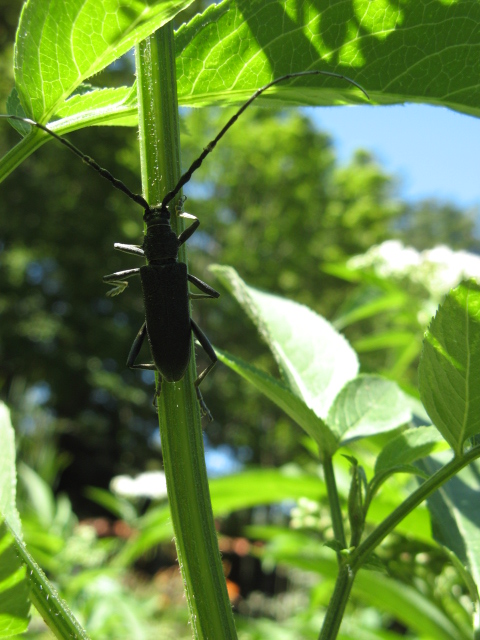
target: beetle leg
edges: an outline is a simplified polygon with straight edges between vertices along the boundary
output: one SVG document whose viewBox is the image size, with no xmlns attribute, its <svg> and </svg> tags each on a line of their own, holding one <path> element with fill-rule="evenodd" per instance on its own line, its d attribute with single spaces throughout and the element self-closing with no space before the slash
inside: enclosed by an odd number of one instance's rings
<svg viewBox="0 0 480 640">
<path fill-rule="evenodd" d="M 119 243 L 115 243 L 114 248 L 123 252 L 144 257 L 144 251 L 141 246 L 137 245 L 131 245 Z"/>
<path fill-rule="evenodd" d="M 184 218 L 193 219 L 194 221 L 190 226 L 180 233 L 178 237 L 178 242 L 180 246 L 186 242 L 193 234 L 196 230 L 200 224 L 200 221 L 196 217 L 188 213 L 184 213 L 179 216 Z"/>
<path fill-rule="evenodd" d="M 153 370 L 158 372 L 154 364 L 135 364 L 135 361 L 138 356 L 145 338 L 146 332 L 146 323 L 144 322 L 136 336 L 133 343 L 127 360 L 127 366 L 132 369 Z M 159 374 L 158 381 L 158 386 L 157 386 L 153 397 L 152 404 L 158 414 L 158 407 L 157 400 L 161 393 L 162 379 Z"/>
<path fill-rule="evenodd" d="M 115 296 L 123 292 L 128 285 L 128 282 L 127 282 L 121 278 L 128 278 L 134 275 L 138 275 L 140 271 L 140 268 L 136 268 L 118 272 L 104 276 L 103 277 L 103 282 L 115 285 L 113 289 L 109 290 L 106 295 L 109 297 Z"/>
<path fill-rule="evenodd" d="M 213 420 L 212 416 L 205 403 L 199 388 L 200 384 L 203 380 L 213 368 L 218 360 L 214 350 L 210 342 L 206 336 L 197 325 L 193 319 L 191 319 L 192 331 L 200 344 L 212 362 L 207 367 L 197 378 L 194 383 L 198 400 L 203 414 L 208 417 L 209 421 Z"/>
<path fill-rule="evenodd" d="M 204 282 L 198 278 L 190 274 L 187 275 L 188 280 L 198 288 L 204 294 L 197 294 L 193 293 L 189 294 L 191 299 L 210 298 L 217 298 L 221 295 L 217 291 Z"/>
<path fill-rule="evenodd" d="M 145 338 L 146 332 L 146 323 L 144 322 L 141 327 L 135 338 L 128 356 L 127 363 L 127 367 L 134 369 L 138 369 L 158 371 L 153 363 L 149 364 L 135 364 L 135 361 L 138 356 Z"/>
</svg>

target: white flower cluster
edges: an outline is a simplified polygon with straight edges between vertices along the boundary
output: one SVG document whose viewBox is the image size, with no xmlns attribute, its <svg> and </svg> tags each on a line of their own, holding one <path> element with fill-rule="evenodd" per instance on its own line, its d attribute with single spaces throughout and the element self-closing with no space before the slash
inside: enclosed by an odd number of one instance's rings
<svg viewBox="0 0 480 640">
<path fill-rule="evenodd" d="M 466 251 L 455 251 L 444 245 L 420 252 L 411 247 L 405 247 L 400 241 L 391 240 L 372 247 L 365 254 L 353 257 L 348 261 L 347 266 L 355 270 L 373 269 L 377 276 L 384 278 L 408 279 L 413 283 L 421 285 L 427 290 L 433 299 L 438 300 L 450 290 L 458 285 L 462 280 L 472 278 L 480 282 L 480 256 Z"/>
<path fill-rule="evenodd" d="M 114 477 L 110 483 L 110 488 L 113 493 L 122 497 L 129 498 L 138 498 L 163 499 L 167 497 L 166 481 L 164 473 L 160 471 L 144 472 L 135 478 L 124 475 Z"/>
</svg>

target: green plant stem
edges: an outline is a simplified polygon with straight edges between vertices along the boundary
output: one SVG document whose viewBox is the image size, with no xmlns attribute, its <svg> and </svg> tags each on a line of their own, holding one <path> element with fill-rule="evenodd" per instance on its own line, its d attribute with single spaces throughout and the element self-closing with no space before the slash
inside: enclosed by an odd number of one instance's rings
<svg viewBox="0 0 480 640">
<path fill-rule="evenodd" d="M 179 564 L 183 575 L 194 637 L 204 639 L 235 639 L 236 633 L 219 552 L 210 499 L 205 465 L 200 413 L 193 383 L 196 374 L 193 347 L 189 371 L 180 383 L 163 383 L 158 408 L 163 459 Z M 140 142 L 144 195 L 150 204 L 159 203 L 166 192 L 174 187 L 180 176 L 180 157 L 178 111 L 176 88 L 174 43 L 172 25 L 168 24 L 138 46 L 136 52 L 138 89 Z M 172 215 L 172 228 L 178 232 L 180 224 L 177 216 Z M 180 259 L 185 262 L 185 255 L 182 251 Z M 173 214 L 175 207 L 173 202 L 170 209 Z"/>
<path fill-rule="evenodd" d="M 471 462 L 480 457 L 480 445 L 471 449 L 461 457 L 456 457 L 425 481 L 370 534 L 348 557 L 343 558 L 344 566 L 340 567 L 333 595 L 329 604 L 318 640 L 335 640 L 344 615 L 345 609 L 355 576 L 358 571 L 374 550 L 383 540 L 403 519 L 436 490 Z"/>
<path fill-rule="evenodd" d="M 341 549 L 346 549 L 346 539 L 344 530 L 342 513 L 340 503 L 331 456 L 325 454 L 323 457 L 323 466 L 328 498 L 330 509 L 334 536 Z M 341 557 L 337 551 L 337 556 L 340 561 Z"/>
<path fill-rule="evenodd" d="M 86 633 L 74 616 L 65 602 L 58 594 L 41 569 L 26 549 L 25 545 L 5 521 L 7 527 L 14 539 L 16 551 L 21 559 L 25 563 L 27 570 L 26 575 L 30 585 L 29 598 L 55 637 L 64 640 L 75 638 L 79 640 L 89 640 Z"/>
<path fill-rule="evenodd" d="M 340 567 L 337 577 L 334 590 L 325 616 L 320 634 L 319 640 L 332 640 L 336 638 L 342 621 L 344 612 L 352 589 L 355 575 L 348 564 L 344 563 Z"/>
</svg>

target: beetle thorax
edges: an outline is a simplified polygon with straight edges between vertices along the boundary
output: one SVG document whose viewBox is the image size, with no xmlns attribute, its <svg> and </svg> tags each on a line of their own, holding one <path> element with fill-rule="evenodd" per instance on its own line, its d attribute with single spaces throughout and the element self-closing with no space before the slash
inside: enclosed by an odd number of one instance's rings
<svg viewBox="0 0 480 640">
<path fill-rule="evenodd" d="M 153 263 L 162 264 L 176 261 L 178 254 L 178 240 L 176 235 L 171 228 L 169 223 L 164 221 L 152 221 L 147 224 L 147 228 L 143 244 L 145 255 L 149 263 Z"/>
</svg>

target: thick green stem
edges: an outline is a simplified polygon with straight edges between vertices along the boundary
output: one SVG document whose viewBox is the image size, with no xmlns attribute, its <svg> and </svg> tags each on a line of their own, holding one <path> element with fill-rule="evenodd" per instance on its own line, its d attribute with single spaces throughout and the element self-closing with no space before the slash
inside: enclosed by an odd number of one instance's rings
<svg viewBox="0 0 480 640">
<path fill-rule="evenodd" d="M 180 383 L 163 383 L 158 405 L 163 459 L 179 564 L 184 579 L 194 637 L 204 639 L 235 639 L 236 634 L 219 552 L 210 499 L 205 464 L 200 413 L 193 383 L 195 376 L 195 362 L 192 344 L 192 355 L 189 371 Z M 151 205 L 159 203 L 165 193 L 174 187 L 180 176 L 180 159 L 178 109 L 176 87 L 174 42 L 172 26 L 168 24 L 138 46 L 136 51 L 142 176 L 145 197 Z M 178 217 L 172 214 L 172 228 L 178 232 L 180 226 Z M 183 251 L 179 259 L 186 260 Z M 170 208 L 173 213 L 175 207 L 173 202 Z"/>
</svg>

